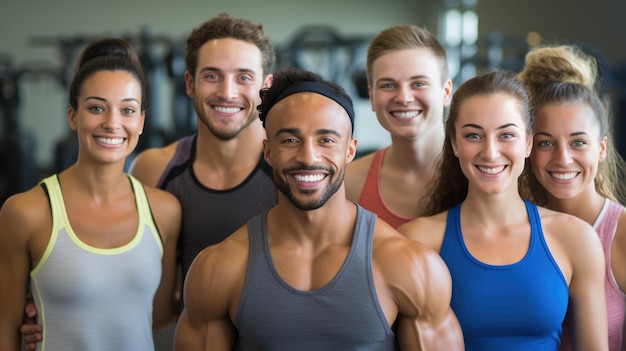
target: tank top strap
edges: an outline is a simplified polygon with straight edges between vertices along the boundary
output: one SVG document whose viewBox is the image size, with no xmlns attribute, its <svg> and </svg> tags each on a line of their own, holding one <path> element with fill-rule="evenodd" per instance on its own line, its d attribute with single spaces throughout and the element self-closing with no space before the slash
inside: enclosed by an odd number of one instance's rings
<svg viewBox="0 0 626 351">
<path fill-rule="evenodd" d="M 264 256 L 269 249 L 266 227 L 267 211 L 250 219 L 247 224 L 249 240 L 249 262 L 248 267 L 261 267 L 260 265 L 264 260 Z"/>
<path fill-rule="evenodd" d="M 540 248 L 537 246 L 544 246 L 547 250 L 547 245 L 545 242 L 544 236 L 539 213 L 536 205 L 528 200 L 524 200 L 530 225 L 531 235 L 529 251 L 528 255 Z"/>
<path fill-rule="evenodd" d="M 373 242 L 374 228 L 377 217 L 376 215 L 357 204 L 357 214 L 353 239 L 353 243 L 349 255 L 360 254 L 364 253 L 368 265 L 371 265 L 372 249 Z"/>
<path fill-rule="evenodd" d="M 372 160 L 360 198 L 359 203 L 370 201 L 369 198 L 380 198 L 382 203 L 382 197 L 380 194 L 380 171 L 384 157 L 385 152 L 386 148 L 376 151 Z"/>
<path fill-rule="evenodd" d="M 140 181 L 130 174 L 127 174 L 135 197 L 135 201 L 138 214 L 138 222 L 143 226 L 148 226 L 158 244 L 161 254 L 163 253 L 163 243 L 161 235 L 156 224 L 144 186 Z"/>
<path fill-rule="evenodd" d="M 42 180 L 41 183 L 45 184 L 46 189 L 51 208 L 52 220 L 53 225 L 52 230 L 52 235 L 55 237 L 59 230 L 69 224 L 69 220 L 66 212 L 63 195 L 57 173 Z"/>
</svg>

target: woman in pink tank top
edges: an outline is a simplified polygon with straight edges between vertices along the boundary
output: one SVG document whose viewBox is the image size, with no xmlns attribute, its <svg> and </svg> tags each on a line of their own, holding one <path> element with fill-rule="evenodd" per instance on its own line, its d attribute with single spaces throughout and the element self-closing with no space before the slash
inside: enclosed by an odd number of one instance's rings
<svg viewBox="0 0 626 351">
<path fill-rule="evenodd" d="M 532 171 L 528 173 L 528 196 L 538 203 L 551 209 L 575 215 L 594 226 L 604 246 L 606 265 L 605 289 L 608 315 L 610 351 L 626 350 L 626 344 L 623 340 L 626 280 L 626 210 L 623 205 L 626 201 L 626 190 L 618 184 L 626 175 L 626 165 L 613 146 L 611 125 L 603 101 L 595 90 L 597 67 L 596 59 L 574 46 L 537 47 L 526 55 L 526 68 L 519 75 L 531 94 L 535 112 L 536 122 L 532 155 L 529 164 Z M 566 318 L 560 350 L 572 350 L 577 334 Z"/>
</svg>

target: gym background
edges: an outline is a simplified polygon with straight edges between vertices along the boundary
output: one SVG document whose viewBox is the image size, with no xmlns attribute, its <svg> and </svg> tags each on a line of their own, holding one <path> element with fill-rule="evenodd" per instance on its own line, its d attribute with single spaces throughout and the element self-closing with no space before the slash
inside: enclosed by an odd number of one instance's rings
<svg viewBox="0 0 626 351">
<path fill-rule="evenodd" d="M 369 105 L 364 73 L 367 46 L 374 35 L 392 25 L 409 23 L 423 26 L 436 33 L 447 49 L 452 77 L 456 86 L 478 72 L 494 68 L 503 68 L 519 72 L 528 48 L 543 42 L 579 44 L 599 60 L 603 82 L 602 91 L 612 99 L 616 125 L 615 136 L 619 152 L 626 156 L 626 141 L 620 135 L 626 131 L 626 47 L 622 43 L 626 36 L 626 2 L 622 0 L 417 0 L 318 0 L 314 1 L 254 0 L 211 1 L 119 0 L 98 1 L 90 0 L 35 0 L 17 1 L 1 0 L 0 23 L 0 205 L 9 195 L 31 188 L 43 177 L 60 171 L 74 162 L 76 155 L 76 140 L 67 125 L 67 94 L 76 57 L 88 42 L 105 35 L 128 38 L 140 53 L 147 76 L 149 101 L 145 128 L 137 152 L 149 147 L 161 146 L 196 130 L 192 103 L 185 94 L 183 77 L 185 39 L 192 29 L 211 17 L 223 12 L 263 24 L 277 51 L 277 66 L 294 65 L 315 71 L 343 86 L 353 96 L 357 115 L 355 134 L 359 141 L 359 153 L 364 154 L 388 143 L 388 135 L 379 125 Z M 171 331 L 156 335 L 157 350 L 171 350 L 171 335 Z"/>
<path fill-rule="evenodd" d="M 453 80 L 456 86 L 478 72 L 494 68 L 503 68 L 519 72 L 528 48 L 543 42 L 578 44 L 597 58 L 601 65 L 604 92 L 612 99 L 616 123 L 617 148 L 623 156 L 626 152 L 626 143 L 618 135 L 626 129 L 626 47 L 620 44 L 626 33 L 626 23 L 622 17 L 626 10 L 626 2 L 619 0 L 524 0 L 512 1 L 490 0 L 386 0 L 334 1 L 235 0 L 226 2 L 191 0 L 179 2 L 160 0 L 111 0 L 104 2 L 91 0 L 15 1 L 2 0 L 3 4 L 0 14 L 0 204 L 10 195 L 30 188 L 43 177 L 62 170 L 74 162 L 77 150 L 75 136 L 68 128 L 66 111 L 68 89 L 76 57 L 88 42 L 103 36 L 115 36 L 129 39 L 141 55 L 148 81 L 148 103 L 146 126 L 136 152 L 151 147 L 164 145 L 195 130 L 195 116 L 191 102 L 185 94 L 183 77 L 185 40 L 191 29 L 221 12 L 263 23 L 277 50 L 277 66 L 294 65 L 315 71 L 343 86 L 354 98 L 356 110 L 355 136 L 359 139 L 359 154 L 364 154 L 388 143 L 389 136 L 379 125 L 369 105 L 364 73 L 367 46 L 374 35 L 391 25 L 409 23 L 423 26 L 436 33 L 446 47 Z"/>
</svg>

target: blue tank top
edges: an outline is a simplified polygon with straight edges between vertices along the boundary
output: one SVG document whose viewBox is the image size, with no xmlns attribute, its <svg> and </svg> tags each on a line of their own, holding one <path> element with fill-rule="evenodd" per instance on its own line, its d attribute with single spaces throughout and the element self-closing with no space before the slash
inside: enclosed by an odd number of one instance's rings
<svg viewBox="0 0 626 351">
<path fill-rule="evenodd" d="M 216 190 L 208 188 L 201 184 L 194 173 L 192 165 L 195 158 L 196 136 L 192 135 L 179 140 L 176 152 L 162 175 L 157 187 L 172 193 L 180 201 L 182 210 L 182 223 L 179 241 L 180 255 L 184 277 L 196 255 L 206 247 L 220 242 L 245 224 L 250 219 L 277 204 L 278 193 L 273 180 L 271 168 L 261 156 L 257 166 L 243 182 L 234 188 L 223 190 Z"/>
<path fill-rule="evenodd" d="M 372 269 L 372 252 L 373 230 L 377 216 L 359 206 L 351 247 L 343 265 L 335 277 L 324 287 L 311 291 L 302 291 L 292 288 L 281 278 L 273 264 L 267 239 L 266 214 L 257 216 L 248 223 L 250 247 L 248 270 L 244 289 L 240 300 L 236 320 L 238 335 L 234 350 L 349 350 L 374 351 L 396 350 L 395 336 L 388 323 L 380 306 L 375 290 Z"/>
<path fill-rule="evenodd" d="M 535 204 L 525 201 L 531 229 L 530 245 L 525 257 L 513 264 L 496 266 L 483 263 L 474 258 L 467 249 L 464 242 L 460 222 L 460 204 L 449 210 L 445 235 L 440 254 L 449 268 L 452 278 L 452 298 L 451 305 L 462 327 L 467 351 L 479 350 L 484 351 L 496 350 L 525 351 L 556 350 L 560 342 L 561 326 L 567 310 L 569 292 L 567 282 L 550 252 L 544 238 L 540 218 Z"/>
</svg>

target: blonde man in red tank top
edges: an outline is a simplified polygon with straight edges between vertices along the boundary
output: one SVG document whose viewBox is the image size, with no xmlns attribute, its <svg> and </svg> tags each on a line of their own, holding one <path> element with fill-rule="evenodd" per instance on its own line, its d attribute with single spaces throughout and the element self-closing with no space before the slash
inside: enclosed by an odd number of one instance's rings
<svg viewBox="0 0 626 351">
<path fill-rule="evenodd" d="M 443 116 L 445 107 L 449 105 L 453 85 L 449 78 L 445 50 L 433 34 L 422 28 L 412 25 L 399 25 L 383 30 L 370 44 L 367 55 L 367 69 L 368 89 L 372 107 L 380 123 L 391 134 L 391 144 L 373 153 L 360 158 L 349 164 L 346 171 L 346 190 L 348 198 L 375 213 L 395 228 L 422 214 L 424 205 L 420 201 L 434 176 L 435 163 L 441 151 L 444 139 Z"/>
</svg>

